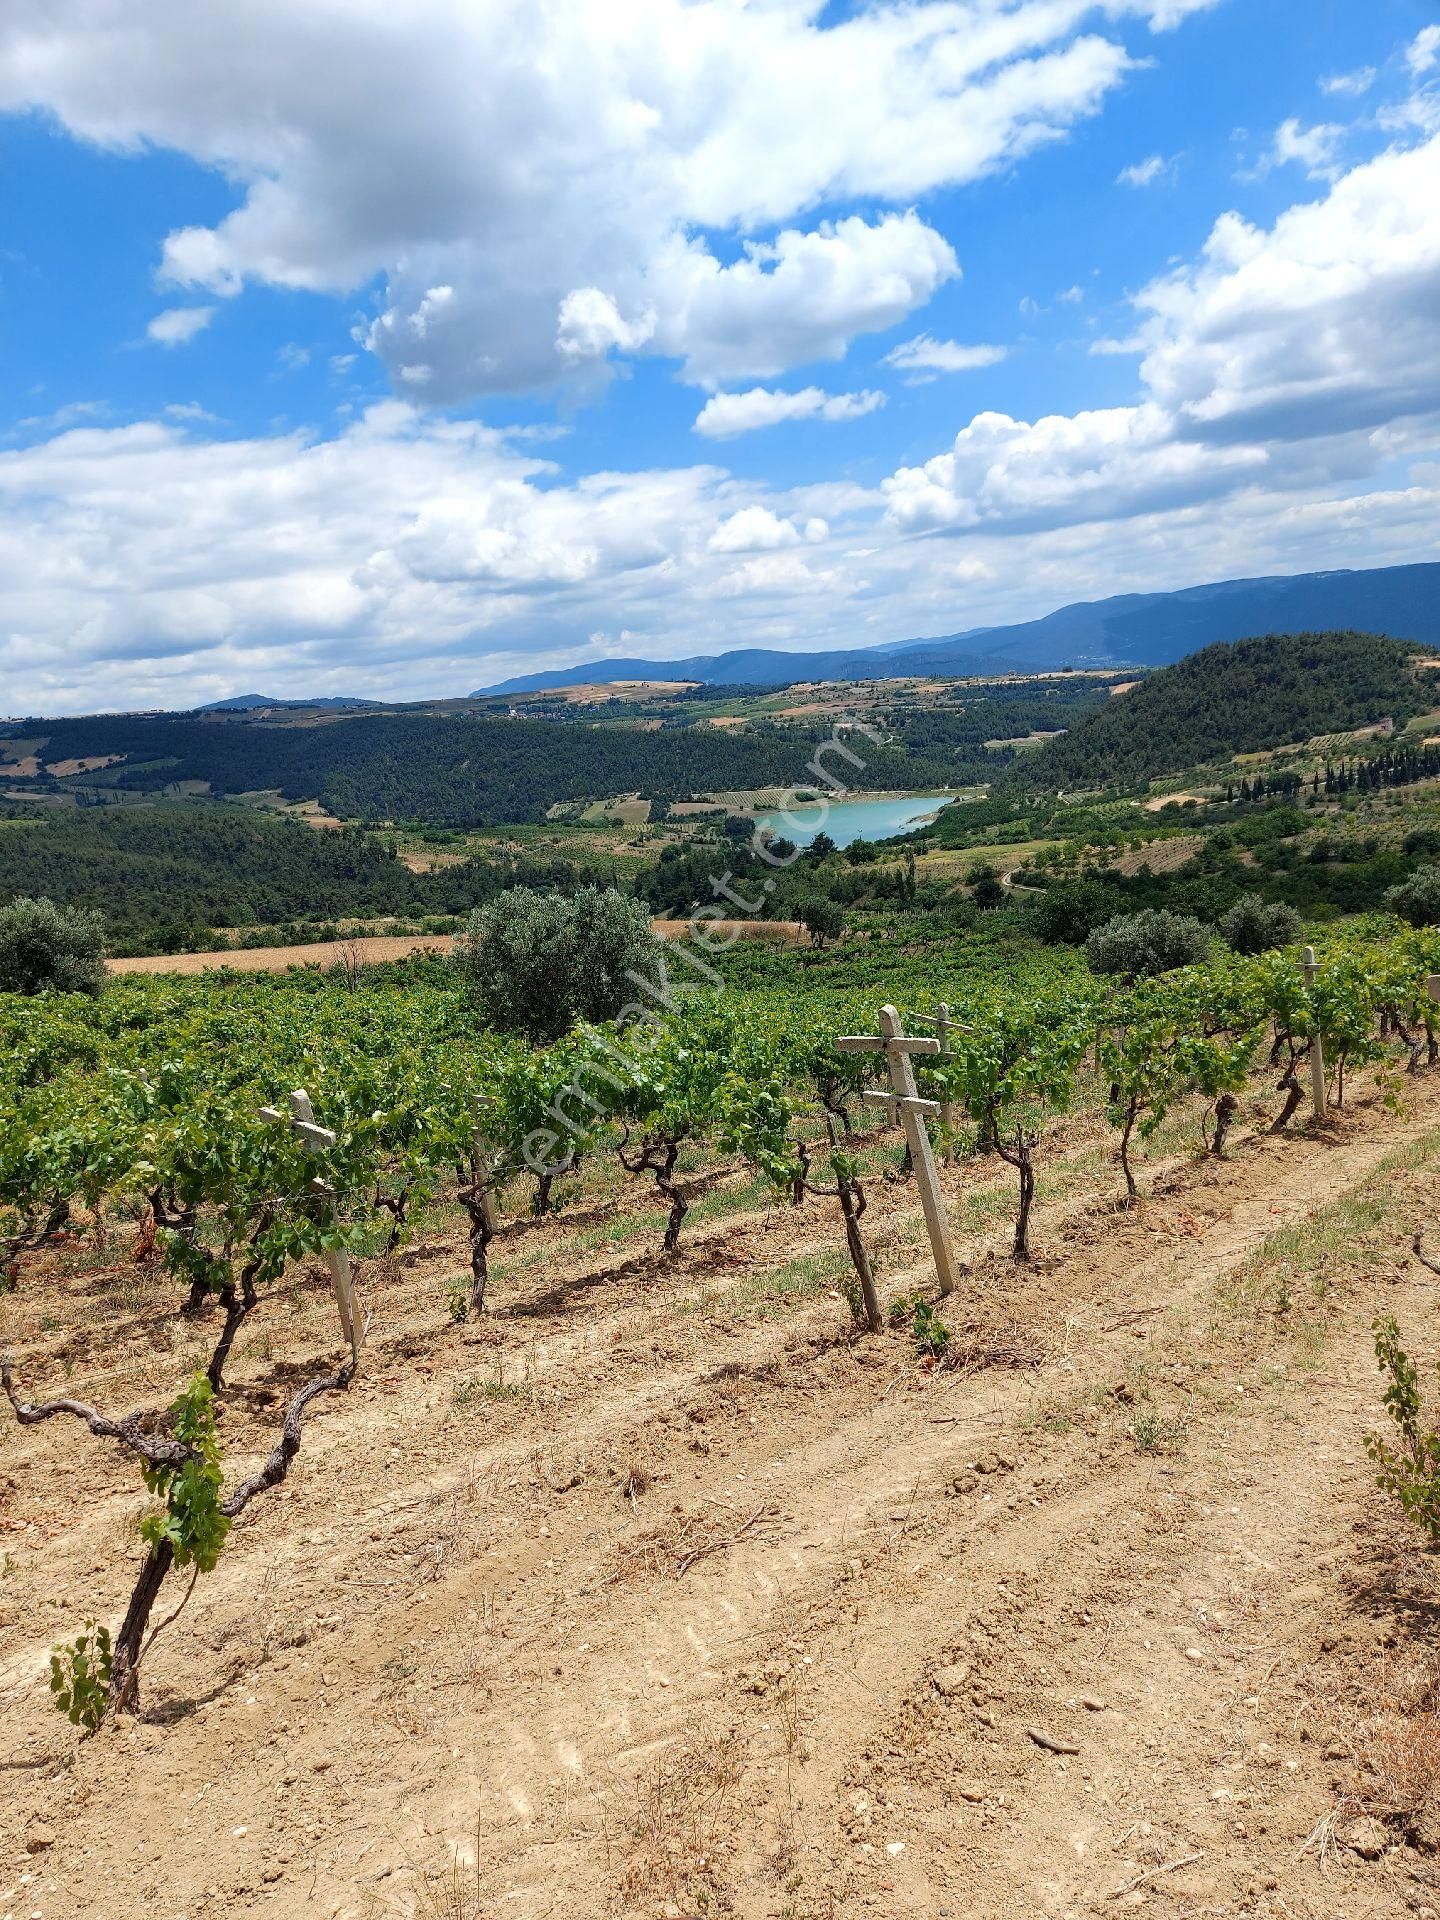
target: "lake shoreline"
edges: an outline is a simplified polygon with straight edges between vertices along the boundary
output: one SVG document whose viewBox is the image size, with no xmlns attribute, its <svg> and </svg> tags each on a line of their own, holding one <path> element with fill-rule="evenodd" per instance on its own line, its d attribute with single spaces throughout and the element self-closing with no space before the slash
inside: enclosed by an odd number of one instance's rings
<svg viewBox="0 0 1440 1920">
<path fill-rule="evenodd" d="M 784 810 L 774 808 L 755 811 L 754 826 L 807 848 L 822 831 L 842 849 L 858 840 L 881 842 L 914 832 L 933 822 L 962 789 L 924 792 L 897 792 L 850 797 Z"/>
</svg>

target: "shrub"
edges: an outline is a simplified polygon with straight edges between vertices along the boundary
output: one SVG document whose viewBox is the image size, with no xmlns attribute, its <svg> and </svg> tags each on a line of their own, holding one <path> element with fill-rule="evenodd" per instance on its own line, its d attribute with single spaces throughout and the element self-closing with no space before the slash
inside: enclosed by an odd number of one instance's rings
<svg viewBox="0 0 1440 1920">
<path fill-rule="evenodd" d="M 1085 944 L 1086 958 L 1093 972 L 1133 980 L 1156 975 L 1205 960 L 1209 949 L 1209 937 L 1202 923 L 1192 916 L 1176 914 L 1166 909 L 1147 909 L 1132 915 L 1117 915 L 1091 933 Z"/>
<path fill-rule="evenodd" d="M 92 911 L 58 906 L 48 898 L 18 898 L 0 908 L 0 991 L 32 995 L 48 990 L 99 994 L 105 981 L 104 926 L 100 915 Z"/>
<path fill-rule="evenodd" d="M 1440 925 L 1440 867 L 1428 865 L 1417 868 L 1407 881 L 1386 890 L 1383 903 L 1392 912 L 1415 927 Z"/>
<path fill-rule="evenodd" d="M 943 1360 L 950 1343 L 950 1334 L 936 1306 L 932 1305 L 920 1291 L 897 1296 L 891 1303 L 889 1315 L 892 1326 L 899 1328 L 908 1326 L 918 1354 L 923 1358 Z"/>
<path fill-rule="evenodd" d="M 472 914 L 456 958 L 486 1019 L 497 1028 L 523 1032 L 536 1042 L 557 1039 L 578 1019 L 608 1021 L 640 995 L 631 972 L 651 979 L 656 945 L 644 904 L 615 890 L 590 887 L 569 896 L 519 888 L 502 893 Z"/>
<path fill-rule="evenodd" d="M 1303 928 L 1301 918 L 1293 908 L 1283 903 L 1266 903 L 1258 895 L 1243 895 L 1218 922 L 1221 937 L 1234 952 L 1244 955 L 1255 955 L 1291 944 L 1300 938 Z"/>
</svg>

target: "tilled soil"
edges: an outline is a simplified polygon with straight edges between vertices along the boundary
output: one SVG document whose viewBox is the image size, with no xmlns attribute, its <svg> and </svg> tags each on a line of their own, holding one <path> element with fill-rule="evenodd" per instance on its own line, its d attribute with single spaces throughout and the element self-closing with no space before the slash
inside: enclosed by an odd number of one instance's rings
<svg viewBox="0 0 1440 1920">
<path fill-rule="evenodd" d="M 448 1325 L 444 1305 L 460 1250 L 440 1238 L 369 1271 L 374 1324 L 364 1372 L 348 1393 L 317 1402 L 289 1481 L 243 1516 L 223 1557 L 146 1659 L 143 1717 L 83 1742 L 49 1704 L 44 1675 L 51 1644 L 124 1606 L 143 1496 L 132 1462 L 69 1419 L 0 1432 L 0 1916 L 350 1916 L 871 1915 L 1249 1914 L 1296 1918 L 1440 1913 L 1440 1826 L 1420 1754 L 1403 1793 L 1375 1762 L 1379 1708 L 1404 1692 L 1406 1739 L 1428 1737 L 1435 1703 L 1406 1678 L 1424 1664 L 1440 1598 L 1429 1555 L 1377 1491 L 1362 1436 L 1381 1421 L 1369 1323 L 1394 1310 L 1425 1375 L 1438 1345 L 1432 1278 L 1409 1257 L 1409 1230 L 1434 1210 L 1440 1079 L 1420 1078 L 1397 1115 L 1367 1095 L 1321 1133 L 1241 1133 L 1225 1161 L 1165 1161 L 1143 1207 L 1120 1211 L 1093 1179 L 1051 1179 L 1031 1269 L 1003 1258 L 1004 1217 L 976 1229 L 943 1363 L 921 1361 L 907 1329 L 854 1340 L 827 1259 L 842 1242 L 833 1206 L 750 1206 L 700 1217 L 675 1262 L 576 1223 L 509 1228 L 493 1314 L 481 1325 Z M 210 1330 L 176 1319 L 172 1283 L 135 1268 L 126 1228 L 99 1251 L 75 1248 L 2 1303 L 24 1391 L 74 1393 L 117 1412 L 168 1398 Z M 285 1287 L 243 1330 L 222 1419 L 231 1475 L 268 1449 L 292 1385 L 330 1357 L 331 1307 L 318 1274 Z M 913 1186 L 875 1182 L 867 1221 L 886 1293 L 927 1284 Z M 974 1163 L 946 1170 L 957 1218 L 985 1220 L 971 1196 L 997 1173 Z"/>
</svg>

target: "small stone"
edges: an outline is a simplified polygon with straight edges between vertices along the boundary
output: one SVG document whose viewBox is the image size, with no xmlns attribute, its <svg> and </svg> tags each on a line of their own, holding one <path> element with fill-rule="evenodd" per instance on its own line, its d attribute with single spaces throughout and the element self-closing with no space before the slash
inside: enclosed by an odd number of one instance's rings
<svg viewBox="0 0 1440 1920">
<path fill-rule="evenodd" d="M 1377 1859 L 1386 1851 L 1390 1836 L 1384 1824 L 1372 1816 L 1360 1816 L 1337 1829 L 1336 1838 L 1340 1844 L 1367 1860 Z"/>
<path fill-rule="evenodd" d="M 1083 1693 L 1077 1696 L 1078 1704 L 1087 1710 L 1093 1712 L 1102 1712 L 1106 1710 L 1106 1702 L 1099 1696 L 1087 1693 Z"/>
<path fill-rule="evenodd" d="M 1185 1658 L 1196 1663 L 1202 1663 L 1205 1658 L 1203 1651 L 1197 1648 L 1192 1647 L 1185 1650 Z"/>
<path fill-rule="evenodd" d="M 55 1844 L 56 1835 L 53 1830 L 43 1823 L 36 1823 L 30 1828 L 25 1840 L 26 1853 L 35 1854 L 45 1851 Z"/>
<path fill-rule="evenodd" d="M 962 1664 L 953 1664 L 935 1671 L 931 1676 L 931 1682 L 943 1698 L 950 1698 L 960 1693 L 964 1688 L 969 1678 L 970 1668 Z"/>
<path fill-rule="evenodd" d="M 956 1790 L 960 1798 L 971 1803 L 982 1803 L 986 1797 L 984 1789 L 971 1785 L 960 1785 Z"/>
</svg>

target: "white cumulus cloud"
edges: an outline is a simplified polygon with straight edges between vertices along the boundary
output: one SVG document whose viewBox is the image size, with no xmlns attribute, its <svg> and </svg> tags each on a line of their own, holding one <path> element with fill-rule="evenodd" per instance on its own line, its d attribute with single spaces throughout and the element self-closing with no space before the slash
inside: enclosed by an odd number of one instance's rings
<svg viewBox="0 0 1440 1920">
<path fill-rule="evenodd" d="M 551 0 L 520 9 L 510 0 L 348 0 L 253 0 L 223 17 L 183 0 L 10 0 L 0 15 L 0 110 L 42 110 L 75 135 L 123 154 L 153 147 L 180 152 L 225 178 L 238 202 L 214 224 L 176 228 L 163 244 L 167 283 L 228 298 L 252 283 L 350 296 L 378 282 L 378 310 L 359 336 L 396 374 L 437 402 L 600 375 L 606 353 L 655 352 L 680 360 L 696 381 L 771 376 L 810 357 L 835 357 L 855 333 L 904 317 L 952 270 L 948 248 L 907 211 L 926 196 L 1009 165 L 1096 113 L 1137 63 L 1121 28 L 1169 29 L 1207 0 L 883 0 L 833 16 L 815 0 L 637 0 L 622 6 Z M 869 211 L 865 234 L 837 218 L 860 205 Z M 757 247 L 734 262 L 726 238 Z"/>
<path fill-rule="evenodd" d="M 1369 91 L 1377 77 L 1377 70 L 1372 66 L 1365 66 L 1355 70 L 1327 76 L 1320 81 L 1321 90 L 1327 95 L 1357 97 Z"/>
<path fill-rule="evenodd" d="M 159 313 L 149 323 L 146 330 L 149 340 L 167 347 L 173 347 L 187 343 L 194 338 L 210 324 L 217 310 L 213 305 L 170 308 Z"/>
<path fill-rule="evenodd" d="M 832 423 L 852 420 L 873 412 L 885 404 L 885 393 L 873 390 L 830 394 L 817 387 L 788 391 L 758 387 L 742 392 L 718 393 L 708 399 L 693 423 L 695 432 L 710 438 L 726 438 L 792 421 L 815 420 Z"/>
<path fill-rule="evenodd" d="M 880 642 L 1035 616 L 1070 600 L 1236 575 L 1394 562 L 1432 551 L 1440 510 L 1436 436 L 1388 434 L 1389 470 L 1410 473 L 1377 490 L 1320 462 L 1278 486 L 1236 454 L 1230 493 L 1185 463 L 1205 450 L 1167 444 L 1162 423 L 1116 410 L 1067 422 L 978 421 L 952 460 L 908 488 L 935 487 L 937 511 L 886 520 L 882 495 L 844 481 L 770 492 L 709 465 L 567 477 L 504 434 L 388 401 L 326 440 L 298 433 L 215 439 L 201 420 L 73 425 L 31 445 L 0 450 L 0 681 L 12 710 L 47 713 L 191 703 L 262 684 L 281 693 L 356 692 L 397 699 L 461 692 L 522 670 L 613 650 L 665 660 L 746 645 L 799 648 Z M 930 523 L 945 527 L 945 539 L 911 538 Z"/>
<path fill-rule="evenodd" d="M 811 517 L 801 531 L 792 519 L 780 517 L 768 507 L 752 505 L 735 512 L 718 525 L 708 541 L 708 551 L 719 553 L 772 551 L 799 545 L 803 540 L 815 543 L 827 539 L 829 528 L 824 518 Z"/>
<path fill-rule="evenodd" d="M 1338 178 L 1322 198 L 1288 208 L 1267 231 L 1231 213 L 1216 221 L 1199 261 L 1145 287 L 1135 299 L 1142 319 L 1133 339 L 1096 343 L 1098 351 L 1141 351 L 1142 398 L 1136 405 L 1021 421 L 996 413 L 979 414 L 939 455 L 894 473 L 883 485 L 891 522 L 908 530 L 1079 524 L 1193 505 L 1263 483 L 1278 494 L 1372 472 L 1393 453 L 1440 441 L 1440 134 L 1416 146 L 1393 148 Z"/>
<path fill-rule="evenodd" d="M 556 344 L 569 364 L 602 358 L 609 350 L 656 352 L 682 360 L 684 377 L 704 386 L 744 376 L 774 376 L 788 367 L 820 359 L 839 359 L 856 334 L 887 329 L 923 304 L 960 269 L 950 244 L 912 212 L 886 215 L 872 224 L 857 215 L 807 231 L 787 228 L 771 242 L 747 242 L 741 258 L 724 267 L 701 241 L 676 239 L 662 248 L 625 304 L 599 288 L 578 289 L 561 303 Z"/>
<path fill-rule="evenodd" d="M 1346 136 L 1346 129 L 1335 124 L 1325 123 L 1306 128 L 1293 116 L 1281 123 L 1274 134 L 1268 164 L 1279 166 L 1294 163 L 1301 165 L 1312 177 L 1327 177 L 1332 173 L 1336 155 Z"/>
</svg>

